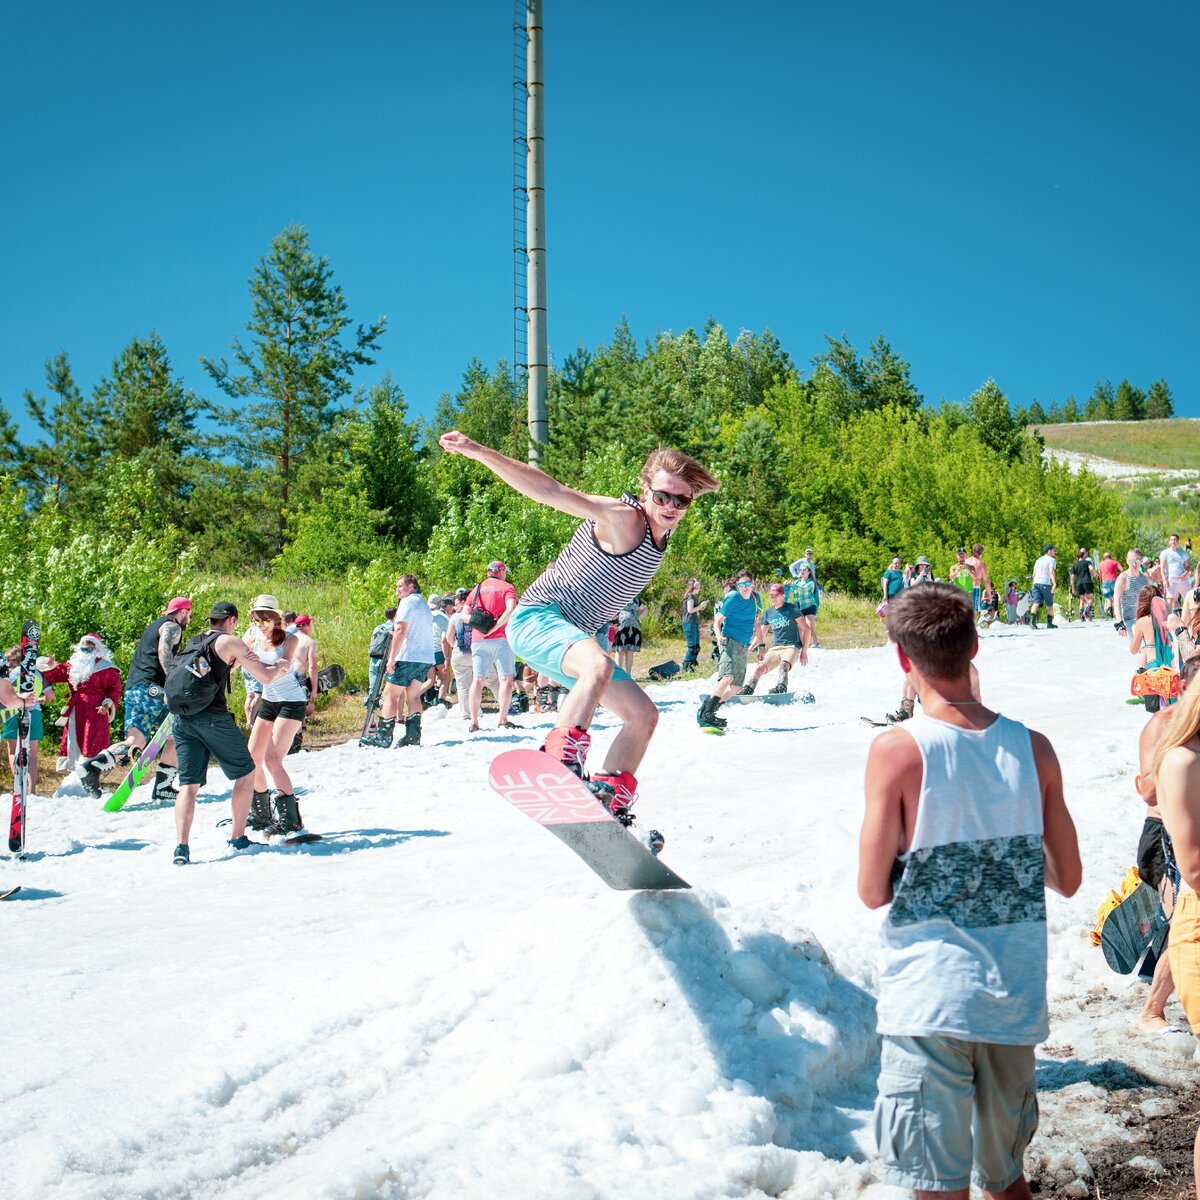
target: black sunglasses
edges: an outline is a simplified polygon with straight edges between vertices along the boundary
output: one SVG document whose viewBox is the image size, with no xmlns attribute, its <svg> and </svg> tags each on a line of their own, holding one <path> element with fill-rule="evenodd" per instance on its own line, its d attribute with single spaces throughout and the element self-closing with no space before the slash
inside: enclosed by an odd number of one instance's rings
<svg viewBox="0 0 1200 1200">
<path fill-rule="evenodd" d="M 684 496 L 676 493 L 657 490 L 651 490 L 652 501 L 661 506 L 673 505 L 677 509 L 683 510 L 689 506 L 693 499 L 691 495 Z"/>
</svg>

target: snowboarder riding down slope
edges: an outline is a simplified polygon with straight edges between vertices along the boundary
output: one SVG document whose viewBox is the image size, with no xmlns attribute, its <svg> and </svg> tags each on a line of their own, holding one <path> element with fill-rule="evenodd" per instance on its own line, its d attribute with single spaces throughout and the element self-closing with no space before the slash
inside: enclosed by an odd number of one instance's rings
<svg viewBox="0 0 1200 1200">
<path fill-rule="evenodd" d="M 440 437 L 442 449 L 479 461 L 522 495 L 584 520 L 553 564 L 527 589 L 507 625 L 515 654 L 539 672 L 571 688 L 542 749 L 587 781 L 585 760 L 590 743 L 589 727 L 600 702 L 622 721 L 622 727 L 608 751 L 602 772 L 592 776 L 588 784 L 617 817 L 627 817 L 636 795 L 636 772 L 658 721 L 657 708 L 627 673 L 614 665 L 594 636 L 653 580 L 667 548 L 668 539 L 697 495 L 718 490 L 718 482 L 696 459 L 675 450 L 660 448 L 650 453 L 640 474 L 640 497 L 627 493 L 619 498 L 587 495 L 562 485 L 544 473 L 452 431 Z"/>
</svg>

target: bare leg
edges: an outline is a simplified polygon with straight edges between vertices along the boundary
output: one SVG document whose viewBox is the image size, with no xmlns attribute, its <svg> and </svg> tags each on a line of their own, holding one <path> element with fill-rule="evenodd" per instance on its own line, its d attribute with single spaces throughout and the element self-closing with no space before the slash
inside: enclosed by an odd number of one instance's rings
<svg viewBox="0 0 1200 1200">
<path fill-rule="evenodd" d="M 253 790 L 258 791 L 265 791 L 268 785 L 264 767 L 275 722 L 269 722 L 256 720 L 251 730 L 248 745 L 248 750 L 255 765 L 253 776 Z"/>
<path fill-rule="evenodd" d="M 380 710 L 380 719 L 395 719 L 398 714 L 400 689 L 395 685 L 387 682 L 384 686 Z"/>
<path fill-rule="evenodd" d="M 509 712 L 514 686 L 515 676 L 509 676 L 501 675 L 499 680 L 500 684 L 499 707 L 499 727 L 509 727 Z"/>
<path fill-rule="evenodd" d="M 196 798 L 200 784 L 187 784 L 180 787 L 175 803 L 175 813 L 177 836 L 178 842 L 184 845 L 188 844 L 190 832 L 195 812 Z"/>
<path fill-rule="evenodd" d="M 231 840 L 235 840 L 244 835 L 253 792 L 253 773 L 249 773 L 235 781 L 231 798 L 232 821 L 231 834 Z"/>
<path fill-rule="evenodd" d="M 556 722 L 558 728 L 589 728 L 594 717 L 596 708 L 612 679 L 613 663 L 594 639 L 583 639 L 570 646 L 563 658 L 563 672 L 576 680 L 559 709 Z"/>
<path fill-rule="evenodd" d="M 644 756 L 659 719 L 658 709 L 639 685 L 630 680 L 613 680 L 602 692 L 600 701 L 622 721 L 622 727 L 606 754 L 603 774 L 616 774 L 622 771 L 636 772 Z"/>
<path fill-rule="evenodd" d="M 264 753 L 266 769 L 280 794 L 287 795 L 293 794 L 293 785 L 284 763 L 285 758 L 296 733 L 302 722 L 295 719 L 278 719 L 271 723 L 271 731 L 265 740 Z M 255 774 L 254 790 L 265 790 L 265 786 L 259 787 L 258 778 L 261 768 L 257 768 Z"/>
<path fill-rule="evenodd" d="M 1173 990 L 1173 980 L 1168 955 L 1164 952 L 1156 963 L 1144 1007 L 1136 1022 L 1136 1027 L 1139 1032 L 1157 1032 L 1169 1027 L 1165 1017 L 1165 1005 Z"/>
<path fill-rule="evenodd" d="M 485 679 L 475 674 L 471 685 L 468 702 L 468 710 L 470 718 L 470 726 L 472 730 L 478 729 L 480 720 L 480 712 Z"/>
</svg>

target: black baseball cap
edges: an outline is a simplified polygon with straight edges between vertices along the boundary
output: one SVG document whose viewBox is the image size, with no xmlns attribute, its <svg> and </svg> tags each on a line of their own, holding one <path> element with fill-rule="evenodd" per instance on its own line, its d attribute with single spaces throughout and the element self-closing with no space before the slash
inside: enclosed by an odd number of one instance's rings
<svg viewBox="0 0 1200 1200">
<path fill-rule="evenodd" d="M 231 617 L 235 618 L 239 616 L 239 611 L 235 605 L 229 601 L 217 601 L 212 607 L 209 614 L 209 621 L 218 621 L 225 620 Z"/>
</svg>

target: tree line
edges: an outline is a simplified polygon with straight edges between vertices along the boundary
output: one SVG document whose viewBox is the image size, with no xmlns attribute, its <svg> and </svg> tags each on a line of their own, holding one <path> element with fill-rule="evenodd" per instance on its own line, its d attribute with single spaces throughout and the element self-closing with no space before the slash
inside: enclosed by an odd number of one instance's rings
<svg viewBox="0 0 1200 1200">
<path fill-rule="evenodd" d="M 1015 415 L 1018 421 L 1027 425 L 1058 424 L 1107 420 L 1134 421 L 1171 418 L 1175 414 L 1172 394 L 1166 379 L 1155 380 L 1145 392 L 1125 378 L 1114 388 L 1111 380 L 1098 380 L 1088 400 L 1081 405 L 1072 394 L 1061 404 L 1055 402 L 1045 409 L 1036 399 L 1026 408 L 1018 408 Z"/>
<path fill-rule="evenodd" d="M 219 572 L 276 579 L 338 579 L 355 607 L 374 613 L 399 570 L 413 570 L 437 587 L 474 583 L 492 557 L 505 559 L 519 588 L 529 583 L 568 537 L 574 520 L 527 502 L 471 461 L 441 453 L 436 438 L 450 427 L 521 458 L 528 449 L 508 363 L 471 361 L 428 418 L 411 419 L 402 390 L 390 376 L 368 377 L 387 322 L 355 324 L 328 262 L 315 254 L 304 229 L 290 225 L 275 238 L 249 281 L 250 315 L 227 356 L 201 359 L 217 398 L 203 398 L 183 384 L 157 334 L 134 337 L 88 396 L 77 386 L 66 351 L 48 361 L 44 390 L 24 396 L 37 438 L 23 444 L 8 413 L 0 411 L 0 528 L 8 554 L 0 563 L 0 605 L 44 618 L 88 612 L 119 647 L 135 636 L 162 597 Z M 722 576 L 744 566 L 765 576 L 813 547 L 825 585 L 872 595 L 891 553 L 950 561 L 957 546 L 985 542 L 995 576 L 1024 575 L 1045 541 L 1123 551 L 1137 536 L 1116 495 L 1090 475 L 1043 462 L 1041 443 L 995 382 L 989 379 L 963 404 L 928 405 L 912 383 L 910 366 L 880 334 L 864 351 L 832 336 L 802 370 L 771 331 L 730 336 L 711 318 L 702 330 L 660 331 L 640 343 L 624 319 L 603 345 L 575 348 L 551 374 L 545 469 L 569 485 L 610 495 L 634 487 L 643 456 L 660 443 L 677 446 L 710 465 L 723 484 L 687 517 L 651 601 L 671 607 L 686 575 Z"/>
</svg>

